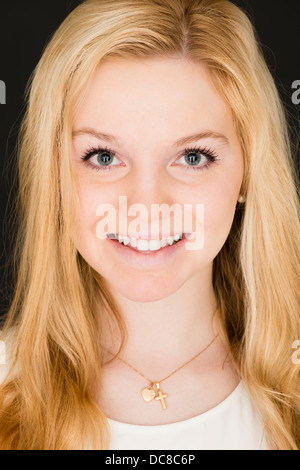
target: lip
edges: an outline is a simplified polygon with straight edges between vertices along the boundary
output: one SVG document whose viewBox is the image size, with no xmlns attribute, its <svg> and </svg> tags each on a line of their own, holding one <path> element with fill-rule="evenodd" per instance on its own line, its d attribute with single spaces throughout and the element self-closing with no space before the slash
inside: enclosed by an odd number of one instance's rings
<svg viewBox="0 0 300 470">
<path fill-rule="evenodd" d="M 149 252 L 141 252 L 133 248 L 128 245 L 124 245 L 116 240 L 108 237 L 106 239 L 110 246 L 121 256 L 125 259 L 131 264 L 135 266 L 145 266 L 147 267 L 156 266 L 161 263 L 172 259 L 184 246 L 187 239 L 184 237 L 177 242 L 173 245 L 166 245 L 165 247 Z"/>
</svg>

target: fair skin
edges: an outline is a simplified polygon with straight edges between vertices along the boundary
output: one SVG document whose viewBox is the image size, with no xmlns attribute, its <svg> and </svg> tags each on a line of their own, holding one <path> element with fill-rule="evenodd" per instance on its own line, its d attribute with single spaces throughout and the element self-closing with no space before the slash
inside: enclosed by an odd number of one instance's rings
<svg viewBox="0 0 300 470">
<path fill-rule="evenodd" d="M 153 381 L 161 380 L 205 348 L 219 330 L 212 320 L 217 304 L 212 284 L 213 261 L 226 241 L 232 224 L 242 181 L 244 168 L 242 151 L 234 127 L 231 112 L 224 100 L 213 86 L 208 70 L 204 65 L 177 58 L 113 60 L 101 63 L 96 70 L 80 109 L 74 117 L 73 128 L 73 164 L 78 200 L 78 222 L 73 236 L 76 247 L 85 260 L 103 277 L 120 309 L 128 331 L 128 341 L 119 356 Z M 184 420 L 202 413 L 222 402 L 237 386 L 239 379 L 230 361 L 226 359 L 227 349 L 219 336 L 207 351 L 161 384 L 161 390 L 169 395 L 166 400 L 167 410 L 163 410 L 159 401 L 147 403 L 141 398 L 141 390 L 150 383 L 117 359 L 103 367 L 102 384 L 98 396 L 99 404 L 108 418 L 133 424 L 164 424 Z M 100 203 L 109 203 L 118 209 L 119 195 L 127 196 L 128 207 L 134 203 L 143 203 L 149 209 L 151 204 L 200 203 L 204 205 L 204 244 L 201 249 L 189 251 L 182 247 L 173 255 L 149 264 L 132 262 L 115 249 L 111 241 L 100 239 L 95 235 L 98 218 L 95 211 Z M 87 166 L 80 158 L 89 148 L 106 145 L 116 153 L 112 171 L 96 171 Z M 194 171 L 181 156 L 186 147 L 208 148 L 216 153 L 218 160 L 203 170 Z M 204 131 L 210 131 L 223 135 L 226 139 L 207 137 L 174 148 L 173 143 L 180 138 Z M 87 128 L 118 136 L 120 143 L 108 143 L 86 132 Z M 118 349 L 118 333 L 115 329 L 112 340 L 107 334 L 107 348 L 114 352 Z M 204 165 L 208 161 L 202 153 L 198 166 Z M 90 161 L 101 167 L 96 154 Z M 171 226 L 171 233 L 177 230 Z"/>
</svg>

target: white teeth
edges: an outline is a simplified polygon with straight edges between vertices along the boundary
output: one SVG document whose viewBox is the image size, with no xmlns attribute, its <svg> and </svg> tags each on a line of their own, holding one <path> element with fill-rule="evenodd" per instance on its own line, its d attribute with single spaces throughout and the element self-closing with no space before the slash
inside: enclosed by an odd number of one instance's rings
<svg viewBox="0 0 300 470">
<path fill-rule="evenodd" d="M 178 234 L 176 235 L 161 239 L 152 239 L 148 240 L 132 238 L 127 236 L 118 235 L 114 238 L 125 245 L 130 244 L 131 247 L 136 248 L 140 251 L 156 251 L 166 246 L 167 244 L 170 245 L 182 238 L 182 234 Z"/>
<path fill-rule="evenodd" d="M 160 240 L 151 240 L 148 242 L 149 248 L 149 250 L 153 251 L 158 250 L 161 248 L 161 244 Z"/>
<path fill-rule="evenodd" d="M 124 244 L 125 245 L 129 244 L 130 240 L 130 238 L 126 236 L 121 236 L 120 234 L 117 238 L 119 242 Z"/>
<path fill-rule="evenodd" d="M 126 236 L 124 236 L 122 242 L 123 240 L 124 245 L 125 245 L 129 244 L 130 240 L 130 238 Z"/>
<path fill-rule="evenodd" d="M 137 242 L 137 249 L 143 251 L 148 251 L 149 247 L 148 249 L 148 241 L 146 240 L 138 239 Z"/>
<path fill-rule="evenodd" d="M 135 247 L 133 248 L 137 247 L 137 240 L 135 238 L 131 238 L 130 241 L 130 242 L 131 247 Z"/>
<path fill-rule="evenodd" d="M 167 241 L 169 245 L 172 245 L 174 241 L 174 237 L 170 236 L 171 237 L 167 237 Z"/>
</svg>

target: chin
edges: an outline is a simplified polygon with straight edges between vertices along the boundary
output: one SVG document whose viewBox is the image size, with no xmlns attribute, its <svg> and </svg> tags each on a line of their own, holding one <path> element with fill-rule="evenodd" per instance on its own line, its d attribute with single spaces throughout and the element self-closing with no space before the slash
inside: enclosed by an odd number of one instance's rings
<svg viewBox="0 0 300 470">
<path fill-rule="evenodd" d="M 151 302 L 158 301 L 171 295 L 180 288 L 180 283 L 175 283 L 173 279 L 166 280 L 168 278 L 163 279 L 159 276 L 150 275 L 148 276 L 138 276 L 136 280 L 133 277 L 129 278 L 129 282 L 118 282 L 117 287 L 115 279 L 112 283 L 106 278 L 109 287 L 112 286 L 112 290 L 117 292 L 124 297 L 135 302 Z"/>
</svg>

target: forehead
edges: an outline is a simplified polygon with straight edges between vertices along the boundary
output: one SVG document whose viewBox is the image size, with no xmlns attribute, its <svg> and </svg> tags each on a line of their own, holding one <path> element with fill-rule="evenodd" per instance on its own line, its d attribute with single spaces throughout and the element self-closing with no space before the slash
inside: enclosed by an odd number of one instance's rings
<svg viewBox="0 0 300 470">
<path fill-rule="evenodd" d="M 184 59 L 172 58 L 137 59 L 111 59 L 101 62 L 96 69 L 89 85 L 85 92 L 85 97 L 75 118 L 74 127 L 91 126 L 98 125 L 104 132 L 111 133 L 118 127 L 118 135 L 137 137 L 141 136 L 152 139 L 155 133 L 157 138 L 180 132 L 180 134 L 203 128 L 212 128 L 217 131 L 230 132 L 232 125 L 231 111 L 223 98 L 214 87 L 209 70 L 204 64 L 194 62 Z"/>
</svg>

